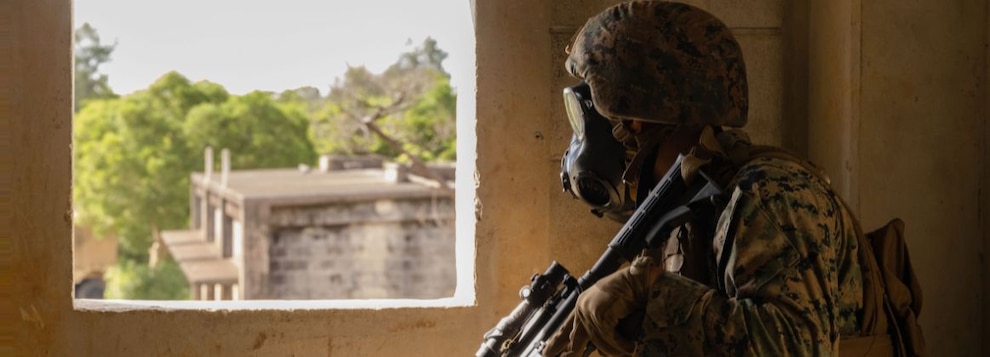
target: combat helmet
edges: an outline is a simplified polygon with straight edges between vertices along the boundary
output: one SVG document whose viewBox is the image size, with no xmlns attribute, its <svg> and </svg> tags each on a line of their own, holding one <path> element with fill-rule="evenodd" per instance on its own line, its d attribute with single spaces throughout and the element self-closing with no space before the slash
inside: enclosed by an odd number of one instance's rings
<svg viewBox="0 0 990 357">
<path fill-rule="evenodd" d="M 662 1 L 633 1 L 612 6 L 593 17 L 576 33 L 565 64 L 568 71 L 589 84 L 597 111 L 612 120 L 633 120 L 674 125 L 694 122 L 721 126 L 742 127 L 747 123 L 748 94 L 745 66 L 740 46 L 724 23 L 707 12 L 689 5 Z"/>
</svg>

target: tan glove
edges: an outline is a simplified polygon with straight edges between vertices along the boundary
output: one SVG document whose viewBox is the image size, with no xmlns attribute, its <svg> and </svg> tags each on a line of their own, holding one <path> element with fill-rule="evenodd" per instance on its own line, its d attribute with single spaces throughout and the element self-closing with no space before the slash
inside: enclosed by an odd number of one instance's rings
<svg viewBox="0 0 990 357">
<path fill-rule="evenodd" d="M 640 256 L 634 260 L 628 269 L 622 269 L 600 280 L 579 296 L 574 309 L 557 332 L 549 340 L 543 352 L 543 356 L 585 356 L 590 342 L 603 356 L 625 356 L 632 355 L 636 346 L 635 341 L 619 332 L 620 320 L 628 317 L 635 311 L 644 311 L 647 301 L 650 288 L 663 271 L 659 260 L 646 256 Z"/>
</svg>

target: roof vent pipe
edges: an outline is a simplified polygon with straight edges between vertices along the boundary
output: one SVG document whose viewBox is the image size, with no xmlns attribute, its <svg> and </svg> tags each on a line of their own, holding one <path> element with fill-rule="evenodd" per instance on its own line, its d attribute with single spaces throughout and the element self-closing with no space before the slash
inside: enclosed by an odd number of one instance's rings
<svg viewBox="0 0 990 357">
<path fill-rule="evenodd" d="M 204 150 L 204 175 L 203 179 L 204 183 L 208 184 L 211 179 L 212 174 L 213 170 L 213 162 L 214 156 L 212 147 L 208 146 Z"/>
<path fill-rule="evenodd" d="M 226 187 L 228 182 L 228 178 L 230 169 L 230 154 L 228 149 L 224 148 L 221 152 L 221 187 Z"/>
<path fill-rule="evenodd" d="M 320 155 L 318 164 L 320 172 L 327 172 L 332 170 L 331 165 L 331 159 L 330 155 L 329 155 L 323 154 L 325 155 Z"/>
<path fill-rule="evenodd" d="M 384 172 L 385 180 L 390 182 L 399 183 L 409 182 L 409 170 L 407 166 L 397 163 L 384 163 Z"/>
</svg>

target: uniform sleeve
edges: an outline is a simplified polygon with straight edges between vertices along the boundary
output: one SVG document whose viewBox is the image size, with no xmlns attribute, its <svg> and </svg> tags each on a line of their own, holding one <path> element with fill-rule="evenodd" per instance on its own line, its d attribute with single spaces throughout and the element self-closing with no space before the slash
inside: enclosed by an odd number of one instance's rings
<svg viewBox="0 0 990 357">
<path fill-rule="evenodd" d="M 669 273 L 656 282 L 650 296 L 644 328 L 643 356 L 797 356 L 834 355 L 833 345 L 837 335 L 834 318 L 837 308 L 833 297 L 837 288 L 828 265 L 831 254 L 822 253 L 822 240 L 829 235 L 812 222 L 818 218 L 818 206 L 803 196 L 801 190 L 775 190 L 771 201 L 758 192 L 737 188 L 719 220 L 715 242 L 725 243 L 722 263 L 726 268 L 723 277 L 724 293 L 684 277 Z M 724 237 L 732 237 L 727 243 Z"/>
</svg>

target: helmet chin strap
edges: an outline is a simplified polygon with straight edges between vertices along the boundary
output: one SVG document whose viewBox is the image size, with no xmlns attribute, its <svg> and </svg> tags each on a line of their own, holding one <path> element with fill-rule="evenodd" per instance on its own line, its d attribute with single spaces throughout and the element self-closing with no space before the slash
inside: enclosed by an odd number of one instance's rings
<svg viewBox="0 0 990 357">
<path fill-rule="evenodd" d="M 621 141 L 626 148 L 626 168 L 622 176 L 622 180 L 628 185 L 635 187 L 638 184 L 645 159 L 655 152 L 658 146 L 673 132 L 676 127 L 675 125 L 659 125 L 650 127 L 638 133 L 632 133 L 620 123 L 616 123 L 613 127 L 613 135 L 616 139 Z M 635 192 L 635 188 L 631 191 Z"/>
</svg>

